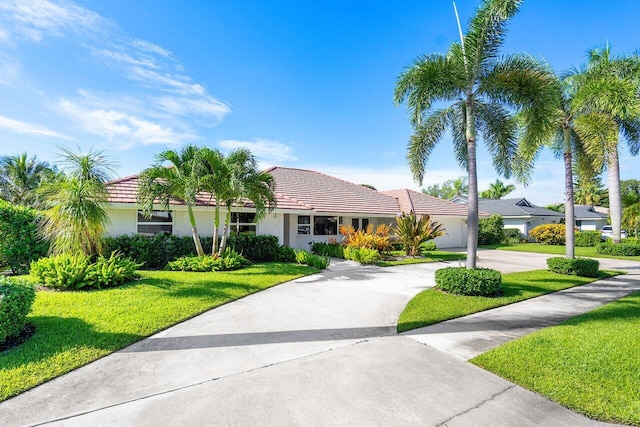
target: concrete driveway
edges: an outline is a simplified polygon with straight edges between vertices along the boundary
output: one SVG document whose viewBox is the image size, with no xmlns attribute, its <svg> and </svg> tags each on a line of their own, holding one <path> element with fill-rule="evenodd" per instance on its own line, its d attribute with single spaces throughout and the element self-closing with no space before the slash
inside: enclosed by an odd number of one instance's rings
<svg viewBox="0 0 640 427">
<path fill-rule="evenodd" d="M 434 285 L 434 271 L 447 264 L 442 263 L 383 268 L 358 266 L 345 261 L 333 263 L 328 271 L 280 285 L 212 310 L 0 404 L 0 425 L 182 425 L 593 425 L 598 424 L 455 357 L 396 332 L 396 319 L 408 301 L 418 292 Z M 480 266 L 497 262 L 525 270 L 539 267 L 542 257 L 499 251 L 480 251 Z M 640 268 L 640 262 L 628 267 Z"/>
</svg>

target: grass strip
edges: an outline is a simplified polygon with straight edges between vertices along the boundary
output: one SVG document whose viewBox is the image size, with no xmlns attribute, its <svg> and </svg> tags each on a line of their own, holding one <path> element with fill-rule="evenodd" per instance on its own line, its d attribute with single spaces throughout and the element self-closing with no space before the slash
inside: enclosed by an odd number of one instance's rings
<svg viewBox="0 0 640 427">
<path fill-rule="evenodd" d="M 481 246 L 481 248 L 494 249 L 510 251 L 526 252 L 541 253 L 561 255 L 565 254 L 565 245 L 547 245 L 536 243 L 523 243 L 525 244 L 503 245 L 489 245 Z M 626 260 L 640 261 L 640 256 L 618 256 L 598 254 L 595 247 L 575 247 L 575 256 L 595 258 L 606 258 Z"/>
<path fill-rule="evenodd" d="M 640 359 L 637 354 L 640 341 L 640 293 L 636 293 L 586 313 L 572 318 L 559 325 L 547 328 L 506 344 L 474 358 L 471 362 L 522 386 L 545 396 L 573 410 L 606 422 L 640 425 Z"/>
<path fill-rule="evenodd" d="M 36 332 L 28 341 L 14 348 L 0 353 L 0 401 L 4 400 L 129 345 L 161 330 L 208 310 L 247 295 L 317 271 L 308 267 L 291 264 L 272 263 L 268 264 L 258 264 L 237 271 L 205 273 L 157 271 L 140 271 L 142 279 L 129 285 L 104 290 L 64 292 L 39 291 L 28 321 L 36 326 Z"/>
<path fill-rule="evenodd" d="M 620 273 L 615 272 L 599 271 L 599 278 L 589 278 L 559 274 L 544 270 L 503 274 L 503 295 L 498 297 L 461 296 L 449 294 L 432 288 L 424 291 L 415 296 L 407 305 L 399 317 L 397 331 L 402 332 L 441 322 L 447 320 L 506 305 L 545 294 L 589 283 L 599 279 L 610 277 Z"/>
</svg>

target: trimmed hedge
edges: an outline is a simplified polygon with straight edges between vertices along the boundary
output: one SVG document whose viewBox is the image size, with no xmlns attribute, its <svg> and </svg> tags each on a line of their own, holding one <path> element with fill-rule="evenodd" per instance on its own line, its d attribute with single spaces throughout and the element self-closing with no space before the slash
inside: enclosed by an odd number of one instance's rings
<svg viewBox="0 0 640 427">
<path fill-rule="evenodd" d="M 253 262 L 271 262 L 275 260 L 279 252 L 279 245 L 277 236 L 267 235 L 241 235 L 237 236 L 233 235 L 228 238 L 227 247 L 234 249 L 238 253 L 243 255 L 244 257 Z"/>
<path fill-rule="evenodd" d="M 636 242 L 632 242 L 614 243 L 609 241 L 598 244 L 596 247 L 596 253 L 605 255 L 620 256 L 640 256 L 640 243 Z"/>
<path fill-rule="evenodd" d="M 277 255 L 275 261 L 280 262 L 292 263 L 296 262 L 296 257 L 295 250 L 289 246 L 284 245 L 279 247 Z"/>
<path fill-rule="evenodd" d="M 502 277 L 501 273 L 495 270 L 483 268 L 469 269 L 465 267 L 447 267 L 436 271 L 435 276 L 436 284 L 436 288 L 452 294 L 472 296 L 497 296 L 502 294 Z"/>
<path fill-rule="evenodd" d="M 598 231 L 583 231 L 575 233 L 575 247 L 594 247 L 601 242 L 601 233 Z"/>
<path fill-rule="evenodd" d="M 480 219 L 478 225 L 479 226 L 478 233 L 478 245 L 491 245 L 500 243 L 504 237 L 504 222 L 502 216 L 497 214 L 493 214 L 488 218 Z"/>
<path fill-rule="evenodd" d="M 19 279 L 0 276 L 0 345 L 9 339 L 18 336 L 25 328 L 27 323 L 26 320 L 29 313 L 35 300 L 35 290 L 33 286 L 25 281 Z"/>
<path fill-rule="evenodd" d="M 583 258 L 578 258 L 570 259 L 562 257 L 555 257 L 547 259 L 548 269 L 555 273 L 588 277 L 598 277 L 599 261 L 593 259 Z"/>
<path fill-rule="evenodd" d="M 380 256 L 379 252 L 375 249 L 371 249 L 363 247 L 359 248 L 351 247 L 346 247 L 344 250 L 344 258 L 355 261 L 361 264 L 372 264 L 380 260 Z"/>
<path fill-rule="evenodd" d="M 14 274 L 23 274 L 27 273 L 31 262 L 47 255 L 48 243 L 39 238 L 38 229 L 39 216 L 35 210 L 25 207 L 11 204 L 7 202 L 0 200 L 0 265 L 7 265 Z"/>
<path fill-rule="evenodd" d="M 531 238 L 535 239 L 539 243 L 550 245 L 565 245 L 565 224 L 542 224 L 532 229 L 529 234 Z"/>
<path fill-rule="evenodd" d="M 206 255 L 202 257 L 196 256 L 188 256 L 182 257 L 174 261 L 169 262 L 165 268 L 166 270 L 175 271 L 209 272 L 218 271 L 227 271 L 236 270 L 251 264 L 246 258 L 232 250 L 227 249 L 222 257 Z"/>
</svg>

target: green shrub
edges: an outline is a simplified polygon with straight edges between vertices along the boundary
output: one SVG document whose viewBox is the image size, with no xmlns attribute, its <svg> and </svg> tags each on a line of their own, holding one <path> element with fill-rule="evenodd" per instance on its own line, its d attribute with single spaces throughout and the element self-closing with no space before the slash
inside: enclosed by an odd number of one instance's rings
<svg viewBox="0 0 640 427">
<path fill-rule="evenodd" d="M 280 262 L 284 262 L 291 263 L 296 262 L 296 255 L 294 249 L 288 246 L 284 245 L 279 247 L 277 256 L 276 257 L 275 261 Z"/>
<path fill-rule="evenodd" d="M 478 225 L 479 226 L 478 233 L 478 245 L 491 245 L 500 243 L 504 237 L 504 230 L 503 232 L 504 222 L 502 216 L 497 214 L 494 214 L 487 218 L 480 219 Z"/>
<path fill-rule="evenodd" d="M 524 237 L 519 229 L 507 228 L 503 230 L 503 237 L 499 243 L 504 244 L 517 244 L 521 243 L 524 239 Z"/>
<path fill-rule="evenodd" d="M 565 224 L 542 224 L 532 229 L 529 234 L 536 242 L 549 245 L 565 245 Z"/>
<path fill-rule="evenodd" d="M 620 256 L 640 256 L 640 243 L 631 243 L 627 242 L 615 244 L 609 241 L 598 244 L 596 247 L 596 253 L 605 255 Z"/>
<path fill-rule="evenodd" d="M 598 231 L 583 231 L 575 233 L 575 246 L 580 247 L 594 247 L 601 242 L 601 233 Z"/>
<path fill-rule="evenodd" d="M 31 275 L 38 279 L 44 286 L 63 289 L 100 289 L 106 287 L 118 286 L 130 281 L 135 277 L 135 272 L 142 264 L 136 263 L 120 254 L 113 252 L 108 259 L 101 255 L 95 263 L 91 263 L 91 258 L 85 254 L 70 255 L 64 254 L 41 259 L 31 263 Z"/>
<path fill-rule="evenodd" d="M 270 262 L 275 261 L 279 251 L 279 245 L 277 236 L 267 235 L 233 235 L 228 238 L 227 246 L 233 249 L 238 253 L 242 254 L 244 257 L 253 262 Z"/>
<path fill-rule="evenodd" d="M 321 256 L 339 258 L 344 258 L 344 249 L 341 245 L 337 244 L 318 242 L 314 242 L 311 248 L 311 253 Z"/>
<path fill-rule="evenodd" d="M 223 256 L 212 256 L 208 255 L 202 256 L 187 256 L 181 257 L 174 261 L 170 261 L 164 269 L 174 271 L 183 271 L 204 272 L 237 270 L 251 263 L 243 256 L 231 249 L 227 248 Z"/>
<path fill-rule="evenodd" d="M 423 243 L 420 247 L 420 251 L 423 256 L 430 254 L 428 253 L 437 250 L 437 246 L 435 242 L 436 241 L 430 241 Z"/>
<path fill-rule="evenodd" d="M 578 258 L 570 259 L 562 257 L 555 257 L 547 259 L 547 263 L 549 270 L 556 273 L 588 277 L 598 277 L 599 262 L 597 260 L 585 258 Z"/>
<path fill-rule="evenodd" d="M 344 255 L 345 259 L 349 259 L 360 263 L 361 264 L 372 264 L 380 260 L 380 253 L 376 250 L 363 247 L 359 248 L 351 247 L 346 247 L 344 250 Z"/>
<path fill-rule="evenodd" d="M 468 269 L 464 267 L 447 267 L 436 271 L 435 276 L 436 284 L 436 288 L 452 294 L 474 296 L 496 296 L 502 294 L 502 275 L 496 270 L 480 268 L 472 269 Z"/>
<path fill-rule="evenodd" d="M 38 228 L 39 217 L 35 210 L 26 207 L 14 205 L 0 200 L 0 264 L 8 266 L 14 274 L 22 274 L 27 273 L 31 262 L 47 255 L 48 248 L 48 243 L 39 237 Z"/>
<path fill-rule="evenodd" d="M 311 267 L 321 270 L 326 269 L 328 266 L 330 261 L 328 257 L 323 257 L 318 255 L 314 255 L 304 250 L 300 250 L 295 253 L 296 257 L 296 261 L 300 264 L 305 264 Z"/>
<path fill-rule="evenodd" d="M 17 336 L 25 329 L 27 317 L 35 300 L 35 289 L 28 283 L 19 279 L 0 276 L 0 344 L 5 342 L 9 338 Z"/>
</svg>

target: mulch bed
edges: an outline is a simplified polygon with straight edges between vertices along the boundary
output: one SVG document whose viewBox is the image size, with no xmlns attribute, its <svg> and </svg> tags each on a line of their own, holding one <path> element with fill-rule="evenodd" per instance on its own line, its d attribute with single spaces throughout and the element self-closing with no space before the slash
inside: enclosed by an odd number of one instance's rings
<svg viewBox="0 0 640 427">
<path fill-rule="evenodd" d="M 7 340 L 0 344 L 0 352 L 6 351 L 23 343 L 27 341 L 36 331 L 36 327 L 32 324 L 28 323 L 25 328 L 19 335 L 12 337 L 8 338 Z"/>
</svg>

